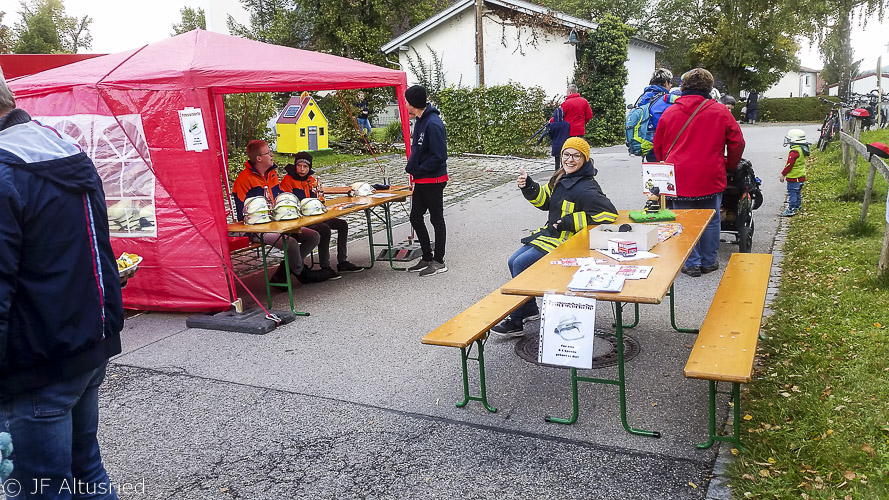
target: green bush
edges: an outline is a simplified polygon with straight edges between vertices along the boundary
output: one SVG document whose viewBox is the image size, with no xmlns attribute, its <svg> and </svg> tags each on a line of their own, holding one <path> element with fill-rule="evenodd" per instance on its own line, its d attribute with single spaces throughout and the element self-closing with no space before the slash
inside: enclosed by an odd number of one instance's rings
<svg viewBox="0 0 889 500">
<path fill-rule="evenodd" d="M 759 108 L 757 121 L 768 122 L 819 122 L 823 121 L 831 106 L 814 97 L 797 97 L 795 98 L 763 98 L 759 100 Z M 741 119 L 741 110 L 744 106 L 745 102 L 738 102 L 732 112 L 737 119 Z M 837 97 L 829 97 L 830 100 L 836 101 Z"/>
<path fill-rule="evenodd" d="M 382 136 L 381 140 L 385 143 L 391 144 L 397 142 L 401 142 L 402 127 L 402 123 L 398 121 L 391 122 L 383 129 L 381 134 Z"/>
<path fill-rule="evenodd" d="M 448 87 L 440 91 L 437 104 L 445 123 L 448 136 L 448 148 L 450 152 L 530 156 L 539 156 L 539 150 L 534 144 L 527 141 L 549 118 L 545 110 L 545 93 L 541 87 L 526 87 L 514 84 L 475 88 Z"/>
</svg>

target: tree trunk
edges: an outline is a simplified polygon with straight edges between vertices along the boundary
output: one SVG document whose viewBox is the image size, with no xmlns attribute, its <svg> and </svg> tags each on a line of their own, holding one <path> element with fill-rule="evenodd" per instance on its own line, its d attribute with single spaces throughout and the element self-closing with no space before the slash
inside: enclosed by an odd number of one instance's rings
<svg viewBox="0 0 889 500">
<path fill-rule="evenodd" d="M 838 95 L 841 101 L 846 101 L 848 98 L 851 84 L 853 64 L 853 54 L 851 44 L 851 21 L 852 11 L 851 8 L 842 12 L 846 14 L 840 16 L 836 28 L 839 34 L 839 40 L 841 40 L 844 55 L 842 59 L 842 62 L 838 85 Z"/>
</svg>

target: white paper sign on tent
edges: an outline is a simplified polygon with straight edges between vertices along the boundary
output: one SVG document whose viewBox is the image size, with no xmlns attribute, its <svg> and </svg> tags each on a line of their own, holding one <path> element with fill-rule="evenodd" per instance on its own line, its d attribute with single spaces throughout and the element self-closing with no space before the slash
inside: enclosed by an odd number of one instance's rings
<svg viewBox="0 0 889 500">
<path fill-rule="evenodd" d="M 178 111 L 186 150 L 199 152 L 209 149 L 204 122 L 202 115 L 202 110 L 199 108 L 187 108 Z"/>
<path fill-rule="evenodd" d="M 669 196 L 677 196 L 676 179 L 674 165 L 669 163 L 642 163 L 642 171 L 643 193 L 650 194 L 652 187 L 658 187 L 660 190 L 659 194 Z"/>
</svg>

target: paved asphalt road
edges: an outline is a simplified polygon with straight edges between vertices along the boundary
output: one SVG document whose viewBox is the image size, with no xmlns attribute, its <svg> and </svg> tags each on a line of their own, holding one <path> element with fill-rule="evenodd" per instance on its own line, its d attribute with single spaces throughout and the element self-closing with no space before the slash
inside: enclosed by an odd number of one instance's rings
<svg viewBox="0 0 889 500">
<path fill-rule="evenodd" d="M 461 396 L 458 350 L 421 344 L 419 338 L 509 279 L 506 261 L 527 229 L 537 228 L 545 218 L 520 197 L 513 183 L 501 184 L 521 164 L 539 181 L 548 177 L 542 162 L 472 159 L 474 177 L 492 176 L 499 184 L 447 207 L 449 272 L 429 278 L 393 271 L 381 263 L 371 270 L 298 290 L 300 307 L 311 314 L 264 336 L 185 328 L 185 314 L 144 312 L 127 321 L 123 334 L 125 353 L 113 359 L 101 395 L 100 442 L 112 480 L 132 491 L 121 498 L 232 499 L 353 498 L 501 498 L 704 499 L 717 450 L 697 450 L 693 444 L 706 439 L 706 383 L 681 376 L 694 337 L 670 329 L 668 305 L 644 306 L 639 326 L 628 333 L 642 346 L 639 355 L 627 363 L 629 419 L 633 426 L 660 430 L 661 440 L 630 435 L 620 425 L 616 387 L 581 384 L 579 421 L 569 426 L 545 423 L 542 416 L 571 414 L 568 371 L 540 367 L 516 356 L 513 341 L 489 340 L 486 350 L 489 398 L 500 410 L 493 415 L 474 402 L 461 409 L 453 405 Z M 748 158 L 763 181 L 764 205 L 756 212 L 755 252 L 769 252 L 786 192 L 777 179 L 786 153 L 781 140 L 789 125 L 744 126 Z M 594 151 L 601 185 L 620 210 L 642 207 L 638 158 L 626 156 L 623 146 Z M 697 278 L 680 275 L 676 283 L 680 325 L 699 327 L 722 272 Z M 366 241 L 350 243 L 351 261 L 367 264 Z M 611 319 L 608 305 L 600 304 L 598 322 L 606 328 Z M 723 243 L 719 261 L 724 264 L 737 245 Z M 586 375 L 614 377 L 615 368 L 603 368 Z M 407 237 L 408 226 L 395 228 L 398 241 Z M 286 294 L 275 296 L 276 307 L 284 308 Z M 255 291 L 260 289 L 256 275 L 247 282 Z M 814 136 L 815 126 L 803 127 Z"/>
</svg>

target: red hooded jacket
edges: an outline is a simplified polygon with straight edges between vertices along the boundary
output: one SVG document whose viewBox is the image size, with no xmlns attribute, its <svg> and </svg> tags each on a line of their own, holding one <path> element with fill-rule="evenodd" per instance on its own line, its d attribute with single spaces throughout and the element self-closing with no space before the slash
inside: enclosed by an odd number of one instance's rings
<svg viewBox="0 0 889 500">
<path fill-rule="evenodd" d="M 570 136 L 583 136 L 585 133 L 585 124 L 593 118 L 593 113 L 587 100 L 578 93 L 574 93 L 567 96 L 560 106 L 564 112 L 564 120 L 570 124 Z"/>
<path fill-rule="evenodd" d="M 677 194 L 681 197 L 696 197 L 710 195 L 724 191 L 726 186 L 726 170 L 736 169 L 745 147 L 745 143 L 740 127 L 726 106 L 710 98 L 679 136 L 679 131 L 704 98 L 698 95 L 683 95 L 671 106 L 665 110 L 655 131 L 653 151 L 658 159 L 675 165 Z M 678 139 L 667 157 L 667 152 L 678 134 Z"/>
</svg>

